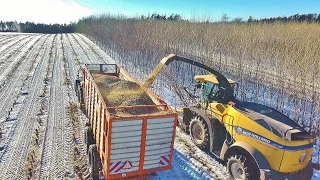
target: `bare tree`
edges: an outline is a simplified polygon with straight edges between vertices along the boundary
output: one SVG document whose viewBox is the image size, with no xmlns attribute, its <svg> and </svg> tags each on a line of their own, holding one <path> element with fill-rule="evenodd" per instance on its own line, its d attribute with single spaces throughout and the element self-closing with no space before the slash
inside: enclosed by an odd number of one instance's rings
<svg viewBox="0 0 320 180">
<path fill-rule="evenodd" d="M 223 14 L 221 18 L 221 22 L 225 23 L 226 22 L 228 21 L 230 17 L 228 17 L 226 13 L 224 14 Z"/>
</svg>

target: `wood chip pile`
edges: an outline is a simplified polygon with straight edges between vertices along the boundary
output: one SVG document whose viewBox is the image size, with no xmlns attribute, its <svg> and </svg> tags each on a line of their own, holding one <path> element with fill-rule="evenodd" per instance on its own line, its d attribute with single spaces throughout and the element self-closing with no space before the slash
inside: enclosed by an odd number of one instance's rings
<svg viewBox="0 0 320 180">
<path fill-rule="evenodd" d="M 143 88 L 138 84 L 132 81 L 128 81 L 115 77 L 102 74 L 91 74 L 98 87 L 100 92 L 103 97 L 105 102 L 108 107 L 128 106 L 143 105 L 155 105 L 155 104 Z M 161 110 L 157 108 L 119 108 L 108 112 L 115 116 L 126 117 L 126 116 L 139 115 L 148 114 L 161 113 Z"/>
</svg>

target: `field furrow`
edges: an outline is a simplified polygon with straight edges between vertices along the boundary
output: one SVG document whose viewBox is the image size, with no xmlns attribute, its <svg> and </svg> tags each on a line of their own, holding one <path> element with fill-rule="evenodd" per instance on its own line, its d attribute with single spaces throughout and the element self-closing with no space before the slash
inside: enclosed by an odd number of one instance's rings
<svg viewBox="0 0 320 180">
<path fill-rule="evenodd" d="M 63 144 L 64 138 L 64 127 L 63 123 L 65 119 L 65 101 L 66 97 L 63 90 L 63 75 L 62 58 L 61 51 L 58 46 L 60 45 L 58 36 L 57 38 L 56 36 L 55 41 L 53 69 L 51 80 L 50 96 L 49 101 L 48 116 L 46 124 L 46 128 L 45 132 L 43 152 L 40 164 L 41 164 L 40 173 L 40 179 L 55 179 L 58 173 L 64 166 L 64 158 L 65 154 L 62 153 L 64 148 Z"/>
<path fill-rule="evenodd" d="M 78 68 L 73 60 L 74 55 L 70 49 L 69 43 L 65 43 L 66 36 L 62 35 L 58 35 L 55 41 L 56 45 L 53 70 L 51 80 L 51 86 L 50 91 L 48 117 L 46 121 L 46 129 L 44 135 L 44 139 L 42 155 L 40 164 L 39 179 L 62 179 L 65 177 L 72 177 L 80 176 L 74 170 L 75 167 L 85 167 L 86 161 L 84 145 L 81 139 L 82 135 L 80 136 L 81 131 L 78 129 L 81 129 L 80 124 L 73 119 L 75 115 L 71 113 L 73 107 L 78 111 L 77 107 L 72 104 L 76 103 L 77 99 L 74 94 L 74 90 L 71 81 L 75 80 L 76 68 Z M 78 154 L 75 152 L 81 152 Z"/>
<path fill-rule="evenodd" d="M 2 56 L 3 58 L 7 56 L 4 55 L 11 53 L 10 52 L 13 48 L 14 47 L 19 47 L 19 44 L 22 44 L 24 40 L 25 40 L 31 37 L 30 35 L 24 35 L 20 36 L 11 36 L 7 38 L 3 38 L 3 40 L 1 40 L 0 53 L 1 53 L 5 56 Z"/>
<path fill-rule="evenodd" d="M 17 67 L 13 70 L 17 72 L 12 72 L 11 76 L 9 76 L 5 77 L 6 81 L 5 85 L 1 87 L 0 88 L 0 101 L 4 103 L 0 103 L 0 117 L 3 117 L 3 121 L 5 118 L 9 118 L 10 112 L 12 109 L 14 105 L 14 101 L 16 100 L 19 95 L 19 93 L 25 93 L 28 91 L 24 88 L 23 87 L 24 81 L 28 78 L 32 76 L 32 72 L 31 71 L 37 64 L 36 57 L 37 57 L 39 53 L 37 48 L 32 48 L 28 54 L 26 54 L 25 58 L 21 59 L 21 63 L 19 63 Z M 42 47 L 46 40 L 45 38 L 41 38 L 35 45 L 36 46 Z"/>
<path fill-rule="evenodd" d="M 93 44 L 97 42 L 93 42 L 90 40 L 85 36 L 81 34 L 77 34 L 85 43 L 86 44 L 96 53 L 94 54 L 98 54 L 100 59 L 101 59 L 101 62 L 110 63 L 115 63 L 113 59 L 105 52 L 101 49 L 101 46 L 97 46 L 96 44 Z"/>
<path fill-rule="evenodd" d="M 77 35 L 73 34 L 68 34 L 68 37 L 70 41 L 70 43 L 74 51 L 76 52 L 77 56 L 82 63 L 92 63 L 94 62 L 90 59 L 88 57 L 85 52 L 79 44 L 75 37 Z"/>
<path fill-rule="evenodd" d="M 12 50 L 7 56 L 5 55 L 1 56 L 0 65 L 0 86 L 6 86 L 7 81 L 5 80 L 9 77 L 12 76 L 12 75 L 16 69 L 26 58 L 26 56 L 33 47 L 34 44 L 38 41 L 41 36 L 30 36 L 32 37 L 26 39 L 15 46 L 14 46 Z"/>
<path fill-rule="evenodd" d="M 37 116 L 41 113 L 41 91 L 38 90 L 43 88 L 43 80 L 47 70 L 46 65 L 48 61 L 46 54 L 48 45 L 47 43 L 51 41 L 45 41 L 46 45 L 42 46 L 38 46 L 34 50 L 30 51 L 34 53 L 38 52 L 43 53 L 37 57 L 35 63 L 31 68 L 25 68 L 30 70 L 28 77 L 24 82 L 23 88 L 26 93 L 22 93 L 18 98 L 16 105 L 13 109 L 16 113 L 12 114 L 10 117 L 10 122 L 6 121 L 7 124 L 12 123 L 10 130 L 7 134 L 8 134 L 1 159 L 0 168 L 3 175 L 6 179 L 13 179 L 17 178 L 21 179 L 25 177 L 25 168 L 30 146 L 33 146 L 33 139 L 32 135 L 35 128 Z M 30 61 L 34 61 L 34 59 L 29 57 Z"/>
</svg>

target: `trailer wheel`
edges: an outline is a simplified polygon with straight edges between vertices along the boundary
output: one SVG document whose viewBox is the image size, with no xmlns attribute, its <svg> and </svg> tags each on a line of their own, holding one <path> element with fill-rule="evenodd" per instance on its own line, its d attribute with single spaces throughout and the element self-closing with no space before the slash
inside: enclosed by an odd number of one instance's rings
<svg viewBox="0 0 320 180">
<path fill-rule="evenodd" d="M 89 147 L 88 153 L 89 159 L 90 168 L 91 176 L 93 180 L 99 180 L 99 174 L 101 166 L 101 161 L 97 151 L 97 145 L 95 144 L 91 144 Z"/>
<path fill-rule="evenodd" d="M 209 149 L 209 132 L 208 127 L 205 121 L 199 116 L 196 116 L 192 118 L 189 126 L 190 136 L 192 141 L 201 149 L 205 150 Z"/>
<path fill-rule="evenodd" d="M 234 152 L 229 156 L 227 158 L 227 169 L 229 173 L 231 179 L 236 180 L 253 180 L 260 179 L 260 176 L 259 169 L 256 163 L 252 157 L 247 153 L 238 153 Z"/>
<path fill-rule="evenodd" d="M 86 149 L 88 153 L 89 147 L 90 145 L 94 144 L 93 133 L 90 127 L 86 126 L 85 129 L 85 141 L 87 145 L 87 149 Z"/>
<path fill-rule="evenodd" d="M 82 108 L 83 98 L 81 86 L 79 85 L 78 85 L 76 90 L 76 94 L 78 98 L 79 106 L 81 110 Z"/>
<path fill-rule="evenodd" d="M 76 92 L 78 87 L 79 86 L 81 81 L 78 79 L 76 79 L 75 81 L 74 88 Z"/>
<path fill-rule="evenodd" d="M 4 122 L 1 122 L 0 125 L 0 138 L 1 140 L 1 136 L 4 131 Z"/>
</svg>

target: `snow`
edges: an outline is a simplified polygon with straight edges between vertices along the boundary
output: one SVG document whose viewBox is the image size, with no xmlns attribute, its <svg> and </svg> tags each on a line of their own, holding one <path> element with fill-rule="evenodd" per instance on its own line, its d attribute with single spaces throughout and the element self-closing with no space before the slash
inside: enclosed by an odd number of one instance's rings
<svg viewBox="0 0 320 180">
<path fill-rule="evenodd" d="M 81 156 L 75 163 L 86 166 L 85 148 L 83 135 L 85 122 L 89 119 L 79 111 L 79 124 L 73 127 L 66 108 L 71 104 L 78 102 L 72 86 L 82 63 L 93 63 L 114 62 L 114 60 L 84 36 L 78 34 L 50 35 L 28 34 L 8 34 L 0 36 L 13 36 L 2 41 L 0 60 L 4 57 L 11 57 L 1 62 L 0 80 L 4 85 L 0 84 L 0 123 L 3 123 L 5 128 L 0 140 L 0 171 L 3 179 L 11 179 L 16 176 L 22 179 L 26 171 L 26 165 L 31 149 L 40 154 L 35 162 L 33 178 L 38 179 L 47 176 L 52 178 L 73 177 L 77 176 L 72 166 L 74 162 L 73 149 L 78 148 Z M 195 146 L 187 135 L 177 128 L 171 170 L 160 172 L 150 180 L 158 180 L 174 179 L 178 180 L 209 179 L 229 179 L 226 169 L 211 153 L 207 154 Z M 177 104 L 172 91 L 169 87 L 165 87 L 163 92 L 169 105 L 173 106 Z M 34 145 L 35 130 L 38 127 L 40 132 L 39 146 Z M 135 67 L 129 70 L 141 73 L 134 75 L 141 81 L 146 75 Z M 313 180 L 320 180 L 320 171 L 315 170 Z M 315 163 L 319 162 L 316 152 L 312 157 Z M 88 176 L 88 169 L 84 169 L 84 176 Z M 71 81 L 71 85 L 65 84 L 67 78 Z M 320 151 L 319 147 L 315 145 L 315 152 Z M 126 67 L 132 66 L 126 63 Z M 316 139 L 318 145 L 320 140 Z"/>
</svg>

